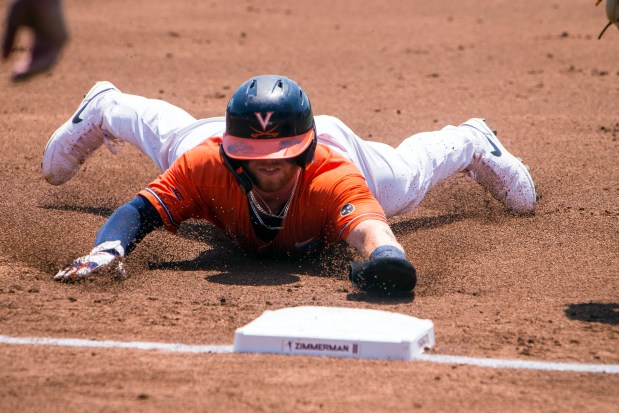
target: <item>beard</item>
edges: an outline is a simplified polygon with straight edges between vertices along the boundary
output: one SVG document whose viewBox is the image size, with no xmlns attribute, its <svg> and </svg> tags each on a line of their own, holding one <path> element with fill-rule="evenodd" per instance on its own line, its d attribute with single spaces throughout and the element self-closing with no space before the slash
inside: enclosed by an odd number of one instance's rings
<svg viewBox="0 0 619 413">
<path fill-rule="evenodd" d="M 257 188 L 264 192 L 276 192 L 284 188 L 296 176 L 297 168 L 295 162 L 288 160 L 279 160 L 275 161 L 256 161 L 244 162 L 243 168 Z M 265 170 L 270 170 L 274 170 L 273 174 L 264 173 Z"/>
</svg>

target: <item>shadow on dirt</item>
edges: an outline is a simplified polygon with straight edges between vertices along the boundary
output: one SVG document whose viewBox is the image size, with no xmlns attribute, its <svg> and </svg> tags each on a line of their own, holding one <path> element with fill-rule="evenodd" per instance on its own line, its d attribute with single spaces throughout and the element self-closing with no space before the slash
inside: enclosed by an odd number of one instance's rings
<svg viewBox="0 0 619 413">
<path fill-rule="evenodd" d="M 445 214 L 434 216 L 404 219 L 391 224 L 391 228 L 396 236 L 403 236 L 421 229 L 429 229 L 436 228 L 447 225 L 469 218 L 477 216 L 477 214 L 473 212 L 466 212 L 464 213 L 459 213 Z"/>
<path fill-rule="evenodd" d="M 216 273 L 205 276 L 205 280 L 219 284 L 248 286 L 270 286 L 292 284 L 300 281 L 300 275 L 347 278 L 349 262 L 359 260 L 359 255 L 342 241 L 329 246 L 321 252 L 299 257 L 277 257 L 259 256 L 245 252 L 223 235 L 219 229 L 206 221 L 188 220 L 183 223 L 177 234 L 180 237 L 205 244 L 205 249 L 194 258 L 187 260 L 165 260 L 159 261 L 151 260 L 146 262 L 147 270 L 182 271 L 207 271 Z M 473 217 L 475 213 L 454 213 L 436 216 L 412 218 L 403 217 L 390 224 L 396 236 L 405 236 L 420 229 L 438 227 Z M 415 297 L 412 293 L 395 296 L 370 294 L 363 292 L 355 292 L 347 296 L 348 301 L 363 301 L 373 303 L 388 304 L 411 303 Z M 104 217 L 108 217 L 114 212 L 114 208 L 63 204 L 48 204 L 38 206 L 45 209 L 76 212 Z"/>
<path fill-rule="evenodd" d="M 67 211 L 83 213 L 105 217 L 109 217 L 114 212 L 114 208 L 104 207 L 80 206 L 62 204 L 64 205 L 39 205 L 39 208 L 44 209 L 56 210 L 63 211 Z"/>
<path fill-rule="evenodd" d="M 218 284 L 244 286 L 276 286 L 280 285 L 293 284 L 300 281 L 300 277 L 291 274 L 281 273 L 269 273 L 268 275 L 252 274 L 240 274 L 236 273 L 223 273 L 207 276 L 204 278 L 208 281 Z"/>
<path fill-rule="evenodd" d="M 596 322 L 613 325 L 619 325 L 619 303 L 595 303 L 591 302 L 587 303 L 570 304 L 565 311 L 567 317 L 572 320 L 591 322 Z"/>
<path fill-rule="evenodd" d="M 451 224 L 465 219 L 474 217 L 478 214 L 470 212 L 445 214 L 436 216 L 409 218 L 404 217 L 389 224 L 396 236 L 402 236 L 421 229 L 429 229 Z M 184 221 L 177 234 L 185 238 L 210 244 L 220 242 L 230 242 L 213 224 L 196 220 Z M 38 206 L 43 209 L 78 212 L 105 217 L 111 216 L 115 208 L 61 204 L 47 204 Z"/>
<path fill-rule="evenodd" d="M 323 261 L 318 257 L 296 258 L 281 257 L 275 258 L 258 256 L 244 252 L 226 239 L 215 248 L 204 250 L 191 260 L 166 261 L 150 261 L 145 264 L 149 270 L 186 271 L 201 271 L 218 272 L 204 277 L 208 282 L 220 284 L 246 286 L 270 286 L 291 284 L 298 283 L 301 279 L 300 275 L 324 277 L 335 276 L 341 276 L 348 270 L 344 266 L 344 260 L 339 265 L 332 262 Z M 335 255 L 340 259 L 347 255 Z"/>
<path fill-rule="evenodd" d="M 356 301 L 386 305 L 393 305 L 411 303 L 414 301 L 415 296 L 414 292 L 385 294 L 377 293 L 371 293 L 359 291 L 357 292 L 347 294 L 346 299 L 349 301 Z"/>
<path fill-rule="evenodd" d="M 221 248 L 205 250 L 192 260 L 147 262 L 147 270 L 188 271 L 214 271 L 218 273 L 204 276 L 206 281 L 218 284 L 246 286 L 271 286 L 292 284 L 300 281 L 300 276 L 294 275 L 304 268 L 298 261 L 293 261 L 269 259 L 264 259 L 247 254 L 239 250 L 234 250 L 234 246 L 229 243 Z"/>
</svg>

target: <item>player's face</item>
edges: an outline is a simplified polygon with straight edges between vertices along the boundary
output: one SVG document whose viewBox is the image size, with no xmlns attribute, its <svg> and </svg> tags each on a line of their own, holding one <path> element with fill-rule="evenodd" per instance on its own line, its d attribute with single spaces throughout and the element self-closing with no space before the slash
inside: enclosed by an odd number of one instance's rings
<svg viewBox="0 0 619 413">
<path fill-rule="evenodd" d="M 284 188 L 295 176 L 298 169 L 298 165 L 292 161 L 288 160 L 259 160 L 257 161 L 248 161 L 245 165 L 245 170 L 251 178 L 255 186 L 259 189 L 266 192 L 275 192 Z"/>
</svg>

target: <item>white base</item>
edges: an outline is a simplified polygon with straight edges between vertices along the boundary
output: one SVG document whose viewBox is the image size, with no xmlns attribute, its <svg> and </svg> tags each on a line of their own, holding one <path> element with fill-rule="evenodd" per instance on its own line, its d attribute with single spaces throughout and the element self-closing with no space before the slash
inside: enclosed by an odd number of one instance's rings
<svg viewBox="0 0 619 413">
<path fill-rule="evenodd" d="M 327 307 L 295 307 L 263 312 L 261 316 L 235 331 L 234 352 L 332 356 L 338 357 L 409 360 L 435 345 L 434 328 L 432 320 L 425 320 L 402 314 L 376 310 Z"/>
</svg>

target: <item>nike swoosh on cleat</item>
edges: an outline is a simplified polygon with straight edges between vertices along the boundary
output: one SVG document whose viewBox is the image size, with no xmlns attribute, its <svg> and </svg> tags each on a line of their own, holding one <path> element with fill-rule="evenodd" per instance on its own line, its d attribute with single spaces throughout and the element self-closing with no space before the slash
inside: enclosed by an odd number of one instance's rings
<svg viewBox="0 0 619 413">
<path fill-rule="evenodd" d="M 499 157 L 503 154 L 502 153 L 501 151 L 495 143 L 488 137 L 486 137 L 490 144 L 493 146 L 494 150 L 490 152 L 493 155 Z"/>
<path fill-rule="evenodd" d="M 102 90 L 97 93 L 93 96 L 86 102 L 84 104 L 76 113 L 72 119 L 72 123 L 75 124 L 82 122 L 83 120 L 80 116 L 80 115 L 83 111 L 94 98 L 99 95 L 110 90 L 115 89 L 113 88 L 109 88 Z"/>
</svg>

